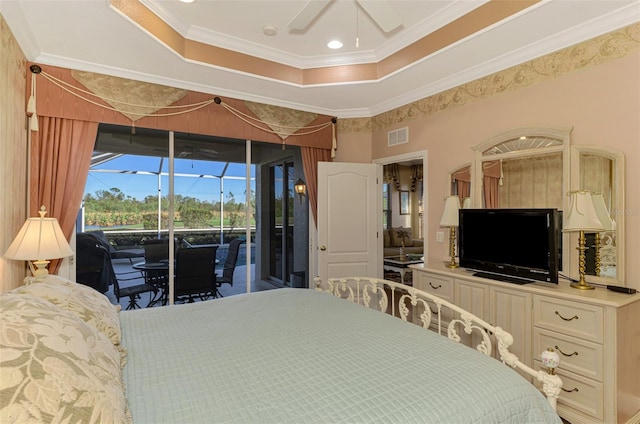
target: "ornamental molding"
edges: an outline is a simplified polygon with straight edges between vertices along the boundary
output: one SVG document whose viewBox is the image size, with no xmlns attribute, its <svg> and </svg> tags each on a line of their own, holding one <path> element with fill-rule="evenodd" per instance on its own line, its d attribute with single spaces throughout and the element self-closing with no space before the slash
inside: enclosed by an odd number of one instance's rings
<svg viewBox="0 0 640 424">
<path fill-rule="evenodd" d="M 637 53 L 640 49 L 640 22 L 592 39 L 487 76 L 394 109 L 370 118 L 348 118 L 338 120 L 338 129 L 341 134 L 373 132 L 426 117 L 442 111 L 454 109 L 499 94 L 512 91 L 566 75 L 572 72 L 588 69 Z"/>
</svg>

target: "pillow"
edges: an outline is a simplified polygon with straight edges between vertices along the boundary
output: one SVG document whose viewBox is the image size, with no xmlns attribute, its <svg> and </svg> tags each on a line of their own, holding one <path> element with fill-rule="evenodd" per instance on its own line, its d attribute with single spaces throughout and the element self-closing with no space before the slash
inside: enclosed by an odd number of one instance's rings
<svg viewBox="0 0 640 424">
<path fill-rule="evenodd" d="M 129 420 L 121 377 L 120 364 L 120 354 L 106 337 L 73 314 L 57 307 L 51 303 L 37 297 L 10 292 L 0 295 L 0 374 L 0 422 L 96 422 L 125 423 Z"/>
<path fill-rule="evenodd" d="M 115 345 L 120 345 L 121 341 L 120 323 L 118 314 L 119 308 L 112 304 L 107 297 L 92 288 L 55 275 L 48 275 L 40 281 L 33 280 L 27 285 L 16 288 L 11 292 L 22 294 L 26 294 L 44 299 L 63 309 L 76 315 L 91 326 L 102 332 Z"/>
<path fill-rule="evenodd" d="M 390 231 L 392 245 L 398 247 L 402 246 L 404 240 L 404 246 L 409 247 L 413 246 L 412 229 L 408 228 L 399 227 L 397 228 L 392 228 Z"/>
</svg>

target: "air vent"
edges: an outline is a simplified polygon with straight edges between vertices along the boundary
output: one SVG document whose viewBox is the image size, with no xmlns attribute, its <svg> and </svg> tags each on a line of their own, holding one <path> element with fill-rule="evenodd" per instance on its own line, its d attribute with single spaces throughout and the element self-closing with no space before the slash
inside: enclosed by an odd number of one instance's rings
<svg viewBox="0 0 640 424">
<path fill-rule="evenodd" d="M 388 132 L 388 146 L 392 146 L 400 144 L 408 143 L 408 127 L 404 127 L 393 131 Z"/>
</svg>

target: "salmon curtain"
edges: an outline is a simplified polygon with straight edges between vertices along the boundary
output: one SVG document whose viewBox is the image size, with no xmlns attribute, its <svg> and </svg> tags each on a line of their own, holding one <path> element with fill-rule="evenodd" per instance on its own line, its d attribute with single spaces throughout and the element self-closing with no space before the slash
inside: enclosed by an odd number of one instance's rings
<svg viewBox="0 0 640 424">
<path fill-rule="evenodd" d="M 301 153 L 307 190 L 307 194 L 316 226 L 317 229 L 317 204 L 318 182 L 317 178 L 318 172 L 318 162 L 332 162 L 331 150 L 308 147 L 301 147 Z"/>
<path fill-rule="evenodd" d="M 471 178 L 470 166 L 467 166 L 454 172 L 451 176 L 452 182 L 456 187 L 456 192 L 460 199 L 461 205 L 464 203 L 464 199 L 470 196 Z"/>
<path fill-rule="evenodd" d="M 98 127 L 98 123 L 60 118 L 38 116 L 39 132 L 32 131 L 31 147 L 30 196 L 29 216 L 35 216 L 43 204 L 48 212 L 47 216 L 57 218 L 65 237 L 70 240 L 73 232 L 78 211 L 80 207 L 87 178 Z M 60 265 L 60 261 L 51 261 L 49 268 L 50 273 L 56 273 Z"/>
<path fill-rule="evenodd" d="M 484 192 L 485 208 L 499 208 L 499 186 L 502 175 L 501 164 L 500 160 L 495 161 L 483 162 L 483 176 Z"/>
</svg>

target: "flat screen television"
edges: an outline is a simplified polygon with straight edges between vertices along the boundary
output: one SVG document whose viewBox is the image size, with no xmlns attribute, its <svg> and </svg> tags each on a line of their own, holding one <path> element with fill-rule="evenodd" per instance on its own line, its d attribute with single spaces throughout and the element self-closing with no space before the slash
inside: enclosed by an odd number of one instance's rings
<svg viewBox="0 0 640 424">
<path fill-rule="evenodd" d="M 476 272 L 479 276 L 522 284 L 539 281 L 558 284 L 559 257 L 561 234 L 561 215 L 557 209 L 460 209 L 459 214 L 459 254 L 460 266 Z"/>
</svg>

